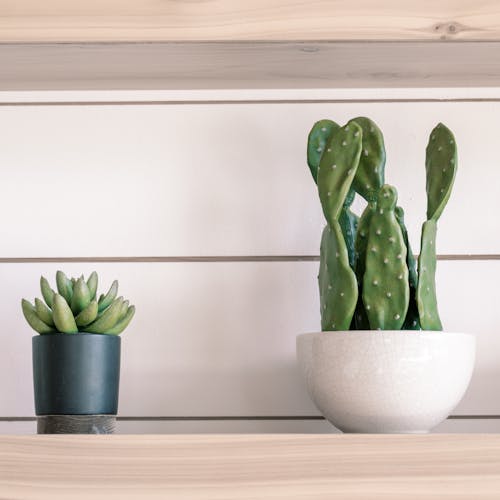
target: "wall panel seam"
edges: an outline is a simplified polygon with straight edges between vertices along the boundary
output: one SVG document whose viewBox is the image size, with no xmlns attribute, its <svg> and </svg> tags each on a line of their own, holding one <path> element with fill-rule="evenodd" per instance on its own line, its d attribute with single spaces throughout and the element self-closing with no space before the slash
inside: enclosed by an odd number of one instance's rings
<svg viewBox="0 0 500 500">
<path fill-rule="evenodd" d="M 56 263 L 199 263 L 222 262 L 290 262 L 319 261 L 319 255 L 262 255 L 248 256 L 244 255 L 242 256 L 145 256 L 116 257 L 112 256 L 108 257 L 0 257 L 0 264 Z M 500 254 L 442 254 L 437 256 L 439 261 L 496 261 L 500 260 Z"/>
<path fill-rule="evenodd" d="M 148 422 L 165 421 L 172 422 L 191 421 L 202 422 L 225 421 L 325 421 L 326 419 L 320 415 L 283 415 L 281 416 L 117 416 L 117 421 L 140 422 Z M 449 420 L 500 420 L 500 415 L 476 414 L 478 415 L 451 415 L 446 418 Z M 8 417 L 0 417 L 0 422 L 29 422 L 36 421 L 36 417 L 32 416 L 10 416 Z"/>
<path fill-rule="evenodd" d="M 377 104 L 432 103 L 485 103 L 500 102 L 500 98 L 484 97 L 486 98 L 429 98 L 361 99 L 265 99 L 242 99 L 208 100 L 151 100 L 123 101 L 39 101 L 18 101 L 14 102 L 4 101 L 0 101 L 0 106 L 5 107 L 45 107 L 66 106 L 70 107 L 87 106 L 172 106 L 195 105 L 243 105 L 248 104 L 255 105 L 282 104 L 286 105 L 295 104 Z"/>
</svg>

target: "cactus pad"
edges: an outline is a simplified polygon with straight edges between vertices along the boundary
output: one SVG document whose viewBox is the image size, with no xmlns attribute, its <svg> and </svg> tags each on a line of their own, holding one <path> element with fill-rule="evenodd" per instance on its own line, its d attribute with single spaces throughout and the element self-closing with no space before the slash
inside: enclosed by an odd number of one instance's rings
<svg viewBox="0 0 500 500">
<path fill-rule="evenodd" d="M 358 289 L 355 275 L 349 264 L 347 250 L 340 226 L 338 222 L 333 221 L 332 226 L 326 226 L 323 232 L 321 244 L 319 280 L 322 331 L 339 330 L 349 330 L 356 305 L 358 294 Z"/>
<path fill-rule="evenodd" d="M 420 325 L 418 309 L 416 298 L 416 293 L 418 282 L 418 277 L 416 267 L 416 261 L 410 246 L 407 229 L 404 220 L 404 210 L 400 207 L 396 207 L 395 212 L 396 218 L 400 226 L 407 251 L 407 263 L 409 275 L 409 287 L 410 291 L 408 311 L 402 329 L 407 330 L 420 330 Z"/>
<path fill-rule="evenodd" d="M 454 136 L 447 127 L 440 123 L 432 130 L 426 152 L 426 179 L 427 201 L 427 219 L 437 221 L 442 213 L 450 196 L 456 172 L 457 164 L 457 149 Z"/>
<path fill-rule="evenodd" d="M 317 176 L 319 164 L 324 151 L 331 134 L 339 128 L 338 124 L 330 120 L 325 119 L 316 122 L 309 133 L 307 147 L 307 161 L 312 175 L 315 182 L 317 182 Z"/>
<path fill-rule="evenodd" d="M 386 157 L 383 135 L 377 125 L 370 119 L 363 117 L 357 117 L 349 122 L 358 124 L 362 129 L 362 152 L 360 156 L 359 165 L 353 183 L 356 192 L 368 201 L 372 201 L 376 200 L 378 192 L 384 183 L 384 173 Z"/>
<path fill-rule="evenodd" d="M 355 122 L 340 128 L 332 134 L 320 162 L 317 180 L 319 195 L 325 218 L 330 226 L 337 221 L 349 191 L 357 169 L 362 147 L 362 130 Z"/>
<path fill-rule="evenodd" d="M 319 279 L 322 325 L 323 330 L 371 329 L 442 330 L 436 300 L 436 224 L 448 201 L 456 174 L 457 152 L 455 140 L 450 130 L 440 123 L 432 130 L 426 150 L 427 221 L 422 227 L 421 248 L 418 265 L 411 250 L 402 207 L 397 207 L 397 191 L 384 182 L 386 154 L 382 132 L 373 121 L 365 117 L 356 117 L 342 127 L 330 120 L 322 120 L 314 124 L 308 138 L 307 160 L 312 176 L 316 182 L 323 211 L 328 224 L 323 233 L 321 244 Z M 350 208 L 356 193 L 367 201 L 367 207 L 359 218 Z M 112 290 L 98 300 L 100 312 L 115 300 L 116 290 Z M 45 302 L 50 302 L 54 293 L 45 281 L 43 285 Z M 51 320 L 44 307 L 37 303 L 40 319 Z M 61 275 L 60 293 L 64 294 L 67 283 Z M 128 320 L 126 315 L 115 329 L 120 329 Z M 121 315 L 131 309 L 124 302 Z"/>
<path fill-rule="evenodd" d="M 355 191 L 351 189 L 345 201 L 339 217 L 339 222 L 346 245 L 347 249 L 350 267 L 354 270 L 355 262 L 355 240 L 359 218 L 356 214 L 351 211 L 350 207 L 354 199 Z"/>
<path fill-rule="evenodd" d="M 397 192 L 392 186 L 384 185 L 380 190 L 377 201 L 377 208 L 372 217 L 368 239 L 366 258 L 366 268 L 363 280 L 363 301 L 371 328 L 386 330 L 399 330 L 404 323 L 408 308 L 409 298 L 408 269 L 406 263 L 407 251 L 399 224 L 395 215 L 395 210 L 397 199 Z"/>
<path fill-rule="evenodd" d="M 442 324 L 439 315 L 437 305 L 435 281 L 436 265 L 436 240 L 437 226 L 435 220 L 429 220 L 424 223 L 422 228 L 421 245 L 420 253 L 418 261 L 418 270 L 419 278 L 417 290 L 417 301 L 421 325 L 424 330 L 442 330 Z"/>
</svg>

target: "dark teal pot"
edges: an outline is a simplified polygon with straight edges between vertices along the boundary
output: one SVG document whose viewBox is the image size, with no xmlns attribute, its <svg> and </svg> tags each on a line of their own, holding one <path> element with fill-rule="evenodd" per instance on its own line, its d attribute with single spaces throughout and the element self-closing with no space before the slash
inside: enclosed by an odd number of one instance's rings
<svg viewBox="0 0 500 500">
<path fill-rule="evenodd" d="M 35 409 L 36 415 L 116 415 L 118 406 L 121 340 L 119 336 L 80 333 L 76 334 L 53 334 L 37 335 L 32 338 Z"/>
</svg>

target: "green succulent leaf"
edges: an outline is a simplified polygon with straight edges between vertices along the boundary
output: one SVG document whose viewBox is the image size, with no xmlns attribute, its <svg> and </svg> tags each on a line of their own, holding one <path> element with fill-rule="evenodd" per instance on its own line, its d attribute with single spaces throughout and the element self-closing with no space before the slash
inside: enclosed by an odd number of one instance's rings
<svg viewBox="0 0 500 500">
<path fill-rule="evenodd" d="M 121 314 L 123 301 L 123 297 L 119 297 L 92 323 L 86 327 L 85 331 L 91 333 L 100 333 L 105 334 L 114 327 L 118 323 Z"/>
<path fill-rule="evenodd" d="M 73 292 L 72 283 L 70 279 L 65 275 L 65 273 L 59 270 L 56 274 L 56 281 L 58 292 L 66 301 L 69 305 L 71 302 Z"/>
<path fill-rule="evenodd" d="M 62 295 L 55 294 L 54 298 L 53 307 L 53 317 L 55 325 L 60 333 L 77 333 L 78 329 L 72 312 L 68 304 Z"/>
<path fill-rule="evenodd" d="M 26 299 L 22 299 L 22 302 L 21 302 L 23 314 L 25 318 L 28 323 L 36 332 L 40 334 L 44 334 L 55 333 L 55 330 L 49 325 L 43 322 L 38 316 L 36 312 L 36 308 L 28 301 Z"/>
<path fill-rule="evenodd" d="M 98 313 L 98 305 L 96 300 L 92 300 L 85 309 L 84 309 L 76 316 L 75 321 L 78 327 L 84 327 L 96 320 Z"/>
<path fill-rule="evenodd" d="M 91 274 L 87 281 L 87 285 L 90 292 L 91 300 L 95 300 L 98 284 L 98 276 L 96 272 L 95 271 L 91 273 Z"/>
<path fill-rule="evenodd" d="M 74 315 L 78 315 L 82 311 L 90 304 L 91 300 L 91 294 L 89 289 L 84 279 L 81 276 L 76 282 L 73 288 L 73 294 L 71 302 L 71 309 Z"/>
<path fill-rule="evenodd" d="M 118 289 L 118 282 L 116 279 L 112 284 L 107 294 L 105 295 L 101 295 L 98 302 L 99 312 L 101 312 L 108 308 L 115 299 L 117 295 Z"/>
<path fill-rule="evenodd" d="M 55 293 L 50 286 L 48 281 L 43 275 L 40 279 L 40 286 L 43 298 L 50 309 L 52 307 L 53 299 Z"/>
<path fill-rule="evenodd" d="M 123 332 L 123 331 L 129 324 L 133 317 L 135 313 L 135 306 L 131 305 L 133 306 L 128 307 L 126 313 L 113 328 L 110 329 L 105 333 L 117 335 Z"/>
<path fill-rule="evenodd" d="M 51 327 L 55 326 L 53 319 L 52 311 L 46 306 L 44 302 L 37 298 L 35 298 L 35 309 L 38 317 L 45 323 Z"/>
</svg>

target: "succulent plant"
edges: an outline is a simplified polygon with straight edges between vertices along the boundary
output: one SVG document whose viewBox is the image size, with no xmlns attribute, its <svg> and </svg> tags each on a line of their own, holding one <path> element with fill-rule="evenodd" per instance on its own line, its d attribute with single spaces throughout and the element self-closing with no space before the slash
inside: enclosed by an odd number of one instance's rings
<svg viewBox="0 0 500 500">
<path fill-rule="evenodd" d="M 315 123 L 308 137 L 307 160 L 312 175 L 317 185 L 323 212 L 327 222 L 321 241 L 319 277 L 322 330 L 420 330 L 443 330 L 437 307 L 435 280 L 436 264 L 436 240 L 437 222 L 450 196 L 457 168 L 457 152 L 455 140 L 450 130 L 440 123 L 432 130 L 426 152 L 427 219 L 422 226 L 421 245 L 418 266 L 409 244 L 403 209 L 397 205 L 397 192 L 394 187 L 386 184 L 384 178 L 386 157 L 383 136 L 377 125 L 367 117 L 357 117 L 342 127 L 330 120 L 322 120 Z M 366 200 L 367 206 L 359 218 L 350 208 L 356 193 Z"/>
<path fill-rule="evenodd" d="M 44 302 L 36 297 L 34 306 L 29 300 L 22 299 L 22 311 L 27 322 L 34 330 L 41 334 L 57 333 L 72 334 L 80 332 L 103 334 L 118 335 L 127 327 L 135 313 L 135 306 L 129 305 L 129 301 L 117 296 L 118 290 L 118 283 L 115 279 L 107 293 L 101 295 L 97 300 L 98 275 L 94 271 L 86 281 L 83 275 L 78 278 L 68 278 L 63 271 L 57 271 L 56 276 L 57 293 L 52 289 L 47 279 L 43 275 L 39 281 Z"/>
</svg>

